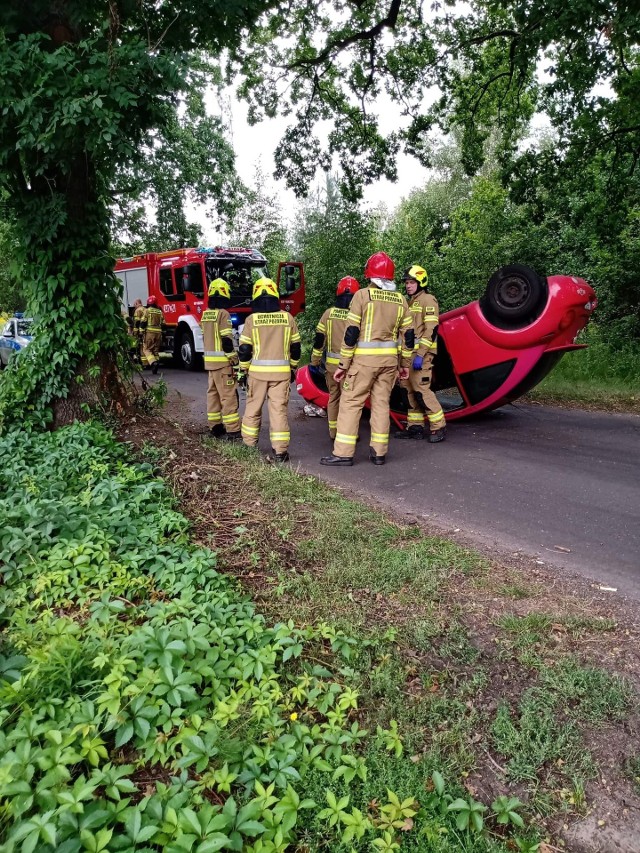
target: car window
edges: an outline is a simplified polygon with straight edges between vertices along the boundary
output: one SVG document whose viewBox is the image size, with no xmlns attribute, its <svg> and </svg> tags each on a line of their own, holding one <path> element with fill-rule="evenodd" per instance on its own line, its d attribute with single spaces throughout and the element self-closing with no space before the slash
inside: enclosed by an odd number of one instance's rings
<svg viewBox="0 0 640 853">
<path fill-rule="evenodd" d="M 475 405 L 495 393 L 506 380 L 515 366 L 517 359 L 512 359 L 462 374 L 460 378 L 470 404 Z"/>
<path fill-rule="evenodd" d="M 24 336 L 28 336 L 31 334 L 31 330 L 32 320 L 18 320 L 17 324 L 18 328 L 17 335 Z"/>
<path fill-rule="evenodd" d="M 2 330 L 2 336 L 10 334 L 11 330 L 11 323 L 10 321 L 6 323 L 5 324 Z"/>
</svg>

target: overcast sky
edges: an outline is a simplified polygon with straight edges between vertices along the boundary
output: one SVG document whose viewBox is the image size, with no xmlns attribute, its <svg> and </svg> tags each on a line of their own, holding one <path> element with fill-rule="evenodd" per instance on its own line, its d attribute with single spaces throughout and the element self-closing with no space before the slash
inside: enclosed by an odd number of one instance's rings
<svg viewBox="0 0 640 853">
<path fill-rule="evenodd" d="M 271 119 L 254 126 L 249 126 L 246 119 L 248 107 L 231 92 L 227 92 L 227 106 L 224 117 L 225 123 L 230 120 L 233 144 L 236 155 L 236 168 L 242 181 L 250 186 L 254 179 L 256 165 L 260 162 L 263 173 L 269 177 L 269 187 L 277 197 L 286 218 L 290 221 L 295 217 L 295 211 L 299 203 L 292 191 L 287 189 L 284 181 L 275 181 L 272 176 L 275 168 L 274 153 L 286 127 L 286 119 Z M 427 180 L 430 173 L 415 158 L 400 154 L 398 161 L 398 180 L 395 184 L 383 179 L 365 189 L 363 204 L 373 208 L 383 202 L 391 210 L 414 189 L 423 186 Z M 398 107 L 389 102 L 389 107 L 381 110 L 381 130 L 386 133 L 393 126 L 397 127 L 400 119 Z M 201 219 L 207 243 L 221 241 L 220 233 L 212 231 L 210 219 L 206 217 Z M 213 94 L 207 104 L 216 113 L 220 114 L 220 104 Z M 316 177 L 317 184 L 322 186 L 324 182 L 324 173 L 320 171 Z"/>
</svg>

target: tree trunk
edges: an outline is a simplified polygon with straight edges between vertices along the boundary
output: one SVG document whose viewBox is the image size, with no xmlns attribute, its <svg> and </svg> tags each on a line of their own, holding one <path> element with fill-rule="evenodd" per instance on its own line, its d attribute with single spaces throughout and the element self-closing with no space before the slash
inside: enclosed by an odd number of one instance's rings
<svg viewBox="0 0 640 853">
<path fill-rule="evenodd" d="M 32 412 L 37 423 L 55 428 L 89 416 L 96 409 L 122 415 L 132 403 L 130 392 L 121 376 L 121 369 L 127 362 L 128 341 L 119 303 L 117 282 L 113 274 L 113 260 L 109 255 L 109 216 L 89 157 L 84 152 L 76 157 L 67 171 L 50 172 L 34 180 L 21 194 L 20 205 L 15 205 L 19 233 L 27 275 L 25 284 L 28 306 L 35 319 L 34 339 L 8 376 L 7 386 L 0 391 L 0 425 L 22 419 L 26 412 Z"/>
</svg>

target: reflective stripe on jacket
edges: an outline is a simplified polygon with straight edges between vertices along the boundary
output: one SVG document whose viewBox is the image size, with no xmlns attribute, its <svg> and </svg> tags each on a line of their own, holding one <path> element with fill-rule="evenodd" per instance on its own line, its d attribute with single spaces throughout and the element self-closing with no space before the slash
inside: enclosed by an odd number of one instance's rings
<svg viewBox="0 0 640 853">
<path fill-rule="evenodd" d="M 134 329 L 136 333 L 140 333 L 141 330 L 140 327 L 141 322 L 146 319 L 146 309 L 142 306 L 138 306 L 135 310 L 133 316 L 134 325 Z"/>
<path fill-rule="evenodd" d="M 151 306 L 146 308 L 146 317 L 147 323 L 146 332 L 162 332 L 163 315 L 162 311 L 154 306 Z"/>
<path fill-rule="evenodd" d="M 204 357 L 205 369 L 209 370 L 220 369 L 237 363 L 237 356 L 235 351 L 225 352 L 222 345 L 222 338 L 233 338 L 233 330 L 229 312 L 224 309 L 208 309 L 203 312 L 201 319 L 201 326 L 203 331 L 204 345 Z"/>
<path fill-rule="evenodd" d="M 325 364 L 337 367 L 340 359 L 340 350 L 348 323 L 348 309 L 332 307 L 324 311 L 315 331 L 325 336 L 324 351 L 313 349 L 311 363 L 316 365 L 320 363 L 323 353 L 326 349 Z"/>
<path fill-rule="evenodd" d="M 414 350 L 416 354 L 424 357 L 429 353 L 435 355 L 437 351 L 437 342 L 431 339 L 439 321 L 439 308 L 438 303 L 434 296 L 420 288 L 411 299 L 410 306 L 415 332 L 415 345 Z"/>
<path fill-rule="evenodd" d="M 413 325 L 408 305 L 403 295 L 395 291 L 384 291 L 372 286 L 358 291 L 353 297 L 347 317 L 347 328 L 354 326 L 359 329 L 358 341 L 351 345 L 343 342 L 340 352 L 340 368 L 348 369 L 354 357 L 368 364 L 378 366 L 395 366 L 398 362 L 398 336 L 402 336 L 401 358 L 403 366 L 408 366 L 412 351 L 408 350 L 404 344 L 404 335 Z"/>
<path fill-rule="evenodd" d="M 291 344 L 300 342 L 300 336 L 295 320 L 287 311 L 276 311 L 250 314 L 245 323 L 240 339 L 240 344 L 246 344 L 252 347 L 252 354 L 249 362 L 240 358 L 240 366 L 255 378 L 273 381 L 288 379 L 291 370 L 297 366 L 299 359 L 293 359 L 290 352 Z"/>
</svg>

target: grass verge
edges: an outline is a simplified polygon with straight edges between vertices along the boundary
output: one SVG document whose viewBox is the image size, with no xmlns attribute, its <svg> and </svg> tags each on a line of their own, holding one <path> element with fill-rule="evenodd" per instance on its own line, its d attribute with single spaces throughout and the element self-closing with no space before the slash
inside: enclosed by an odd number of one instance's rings
<svg viewBox="0 0 640 853">
<path fill-rule="evenodd" d="M 583 408 L 619 412 L 629 412 L 640 413 L 640 347 L 636 344 L 627 342 L 615 347 L 605 339 L 599 326 L 591 325 L 581 333 L 579 342 L 589 345 L 586 350 L 567 353 L 545 379 L 527 395 L 527 399 L 546 404 L 572 404 Z"/>
<path fill-rule="evenodd" d="M 638 681 L 637 628 L 629 627 L 603 603 L 570 592 L 539 572 L 534 579 L 516 568 L 499 567 L 473 552 L 411 526 L 403 525 L 315 480 L 291 470 L 271 467 L 245 448 L 215 447 L 207 440 L 169 425 L 159 430 L 154 442 L 174 448 L 175 458 L 168 463 L 163 450 L 150 451 L 163 464 L 200 541 L 214 547 L 269 617 L 343 631 L 355 640 L 347 668 L 350 685 L 359 693 L 359 723 L 368 729 L 388 730 L 395 720 L 410 761 L 392 770 L 376 769 L 376 778 L 397 777 L 392 789 L 407 798 L 415 789 L 401 785 L 401 778 L 419 778 L 423 790 L 433 789 L 433 771 L 461 786 L 462 798 L 490 805 L 499 797 L 514 797 L 525 804 L 523 813 L 532 834 L 520 838 L 524 848 L 540 839 L 561 844 L 571 820 L 606 813 L 623 821 L 624 803 L 639 803 L 627 768 L 634 766 L 633 736 L 638 730 L 636 689 Z M 404 835 L 401 846 L 414 849 Z"/>
</svg>

